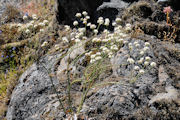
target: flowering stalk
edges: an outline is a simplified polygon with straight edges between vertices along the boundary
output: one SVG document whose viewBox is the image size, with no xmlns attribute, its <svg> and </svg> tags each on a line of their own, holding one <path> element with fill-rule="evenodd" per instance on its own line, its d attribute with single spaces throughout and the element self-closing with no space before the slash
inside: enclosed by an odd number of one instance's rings
<svg viewBox="0 0 180 120">
<path fill-rule="evenodd" d="M 168 25 L 170 21 L 170 19 L 169 14 L 173 11 L 169 5 L 168 7 L 164 7 L 163 13 L 164 12 L 166 15 L 166 21 Z"/>
</svg>

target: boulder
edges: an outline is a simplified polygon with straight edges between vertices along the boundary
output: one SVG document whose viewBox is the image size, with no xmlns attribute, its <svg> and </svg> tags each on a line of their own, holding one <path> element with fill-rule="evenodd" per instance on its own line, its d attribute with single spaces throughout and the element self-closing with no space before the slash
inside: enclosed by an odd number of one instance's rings
<svg viewBox="0 0 180 120">
<path fill-rule="evenodd" d="M 174 10 L 180 10 L 179 6 L 180 2 L 179 0 L 158 0 L 158 3 L 163 5 L 164 6 L 168 6 L 168 5 L 172 6 Z"/>
<path fill-rule="evenodd" d="M 113 77 L 118 80 L 115 81 L 119 81 L 116 85 L 108 86 L 101 88 L 96 92 L 94 94 L 90 94 L 83 107 L 82 112 L 86 115 L 91 118 L 100 119 L 110 119 L 114 120 L 125 119 L 144 119 L 142 118 L 151 119 L 171 119 L 169 118 L 179 119 L 180 111 L 179 107 L 180 103 L 178 101 L 180 100 L 179 95 L 180 90 L 173 86 L 174 82 L 166 72 L 165 67 L 161 66 L 156 66 L 158 67 L 153 68 L 149 66 L 144 67 L 140 65 L 137 65 L 141 68 L 144 68 L 145 72 L 143 75 L 137 75 L 133 68 L 137 63 L 131 65 L 126 62 L 128 57 L 134 58 L 134 60 L 139 59 L 139 52 L 137 48 L 133 44 L 135 41 L 139 43 L 141 47 L 144 43 L 143 41 L 136 39 L 129 39 L 128 42 L 134 46 L 130 52 L 128 48 L 128 45 L 123 47 L 111 61 L 113 66 Z M 152 61 L 157 61 L 158 57 L 154 54 L 154 50 L 150 49 L 141 57 L 150 56 Z M 166 53 L 165 51 L 161 51 L 161 54 L 157 55 L 160 57 L 162 53 Z M 161 105 L 164 106 L 163 111 L 160 107 Z M 159 48 L 158 49 L 164 48 L 158 44 Z M 157 42 L 151 41 L 155 43 L 151 45 L 157 44 Z M 111 82 L 112 77 L 109 77 L 109 78 Z M 149 47 L 152 48 L 152 46 Z M 143 48 L 138 48 L 141 49 Z"/>
<path fill-rule="evenodd" d="M 123 0 L 112 0 L 109 2 L 105 2 L 100 6 L 98 8 L 96 13 L 97 15 L 97 17 L 103 16 L 105 18 L 109 18 L 111 21 L 115 19 L 117 15 L 121 15 L 123 10 L 127 7 L 128 7 L 128 6 L 130 3 L 122 1 Z"/>
<path fill-rule="evenodd" d="M 72 24 L 75 19 L 75 14 L 79 12 L 85 11 L 89 12 L 88 13 L 91 17 L 92 20 L 94 18 L 94 14 L 96 10 L 105 0 L 82 0 L 84 1 L 80 0 L 57 0 L 56 7 L 57 5 L 57 18 L 60 23 L 62 23 L 72 25 Z"/>
<path fill-rule="evenodd" d="M 61 54 L 57 53 L 51 55 L 47 55 L 43 57 L 42 57 L 23 73 L 19 79 L 19 83 L 18 84 L 13 91 L 10 102 L 8 106 L 7 114 L 6 116 L 7 120 L 42 120 L 45 118 L 54 118 L 59 120 L 63 120 L 65 115 L 65 114 L 61 106 L 58 98 L 57 93 L 59 97 L 65 97 L 67 93 L 66 89 L 67 83 L 67 76 L 64 72 L 67 70 L 68 62 L 67 62 L 69 58 L 71 59 L 75 59 L 76 57 L 84 52 L 84 48 L 83 43 L 81 44 L 77 44 L 71 48 L 69 48 L 69 52 L 71 51 L 71 53 L 69 56 L 68 54 L 62 58 L 62 55 L 66 54 L 63 51 Z M 83 57 L 78 60 L 78 64 L 73 64 L 69 66 L 69 70 L 70 68 L 74 74 L 82 74 L 83 69 L 81 65 L 83 61 L 84 57 Z M 56 90 L 53 89 L 55 88 Z"/>
<path fill-rule="evenodd" d="M 57 108 L 59 105 L 59 103 L 54 92 L 54 88 L 52 86 L 52 81 L 56 87 L 59 82 L 57 79 L 53 78 L 51 82 L 50 78 L 47 70 L 51 70 L 53 74 L 53 72 L 55 68 L 55 61 L 61 56 L 59 55 L 55 55 L 53 56 L 47 56 L 43 58 L 38 62 L 40 63 L 34 63 L 27 71 L 23 73 L 19 80 L 19 82 L 12 94 L 10 103 L 8 107 L 7 116 L 7 120 L 25 120 L 23 119 L 30 120 L 40 120 L 42 117 L 42 113 L 55 110 L 55 111 L 59 110 Z M 60 96 L 63 93 L 59 93 Z M 59 111 L 60 115 L 61 111 Z"/>
<path fill-rule="evenodd" d="M 91 21 L 96 22 L 97 18 L 100 16 L 105 17 L 103 18 L 107 17 L 114 20 L 116 16 L 119 12 L 120 11 L 125 8 L 131 3 L 139 0 L 70 0 L 72 1 L 66 0 L 57 0 L 56 5 L 56 10 L 57 16 L 56 14 L 57 19 L 59 22 L 60 23 L 71 25 L 72 25 L 73 21 L 76 19 L 75 16 L 76 13 L 84 11 L 87 11 L 91 18 Z"/>
</svg>

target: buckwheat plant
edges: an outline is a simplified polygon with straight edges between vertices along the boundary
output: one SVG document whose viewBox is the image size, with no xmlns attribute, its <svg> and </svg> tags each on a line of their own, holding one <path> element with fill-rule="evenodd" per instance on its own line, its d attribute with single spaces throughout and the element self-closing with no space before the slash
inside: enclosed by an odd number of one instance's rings
<svg viewBox="0 0 180 120">
<path fill-rule="evenodd" d="M 136 40 L 132 42 L 127 45 L 129 51 L 127 60 L 128 66 L 132 69 L 131 71 L 130 82 L 135 82 L 139 77 L 156 67 L 157 65 L 153 60 L 153 58 L 151 54 L 148 52 L 151 50 L 151 46 L 149 42 L 145 42 L 145 43 L 141 41 Z M 137 53 L 139 54 L 136 54 Z"/>
</svg>

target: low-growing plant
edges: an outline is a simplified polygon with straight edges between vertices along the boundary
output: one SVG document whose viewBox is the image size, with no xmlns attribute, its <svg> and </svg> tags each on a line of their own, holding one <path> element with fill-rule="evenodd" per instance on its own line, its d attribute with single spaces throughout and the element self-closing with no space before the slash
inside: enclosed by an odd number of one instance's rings
<svg viewBox="0 0 180 120">
<path fill-rule="evenodd" d="M 21 14 L 18 8 L 15 6 L 9 4 L 9 5 L 6 6 L 6 9 L 4 13 L 3 12 L 3 16 L 7 16 L 5 22 L 15 22 L 13 21 L 21 16 Z"/>
<path fill-rule="evenodd" d="M 20 33 L 19 33 L 17 28 L 12 26 L 11 28 L 11 25 L 3 25 L 1 26 L 0 27 L 0 32 L 1 30 L 0 35 L 0 45 L 12 42 L 18 41 L 19 37 L 20 37 Z"/>
</svg>

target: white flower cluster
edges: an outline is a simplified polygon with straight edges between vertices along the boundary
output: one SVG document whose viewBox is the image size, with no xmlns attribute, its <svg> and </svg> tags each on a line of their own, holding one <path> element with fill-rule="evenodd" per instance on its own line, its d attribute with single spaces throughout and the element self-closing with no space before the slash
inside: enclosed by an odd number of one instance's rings
<svg viewBox="0 0 180 120">
<path fill-rule="evenodd" d="M 33 31 L 37 31 L 38 28 L 39 32 L 44 32 L 44 27 L 48 25 L 49 23 L 49 21 L 48 20 L 44 20 L 41 22 L 36 21 L 38 20 L 38 18 L 36 14 L 33 14 L 32 16 L 33 20 L 28 23 L 24 25 L 19 25 L 18 28 L 19 26 L 19 31 L 24 31 L 25 28 L 25 33 L 28 34 L 32 33 Z M 26 15 L 22 17 L 24 18 L 23 19 L 25 20 L 29 17 Z"/>
<path fill-rule="evenodd" d="M 114 27 L 114 31 L 112 34 L 109 30 L 105 29 L 102 34 L 104 35 L 100 36 L 97 36 L 98 32 L 99 32 L 99 28 L 101 25 L 107 27 L 110 25 L 110 19 L 108 18 L 99 17 L 97 21 L 97 26 L 88 21 L 90 18 L 90 17 L 86 11 L 81 12 L 83 13 L 76 13 L 75 17 L 76 15 L 77 20 L 74 21 L 73 24 L 76 28 L 74 29 L 73 30 L 70 35 L 71 37 L 70 41 L 76 41 L 74 42 L 78 43 L 82 40 L 86 40 L 87 39 L 86 34 L 87 28 L 88 28 L 93 32 L 95 36 L 92 38 L 92 42 L 91 43 L 93 47 L 91 51 L 88 53 L 86 53 L 86 56 L 89 56 L 90 60 L 90 63 L 93 63 L 101 59 L 105 56 L 105 57 L 112 58 L 117 51 L 121 48 L 123 44 L 127 44 L 127 41 L 124 39 L 128 37 L 132 27 L 129 23 L 124 26 L 126 27 L 123 27 L 120 25 L 122 22 L 121 18 L 116 18 L 116 20 L 111 24 L 116 27 Z M 65 28 L 66 32 L 70 30 L 70 27 L 66 25 Z M 78 28 L 79 25 L 85 27 Z M 65 38 L 63 41 L 67 41 Z M 94 50 L 95 49 L 97 50 Z"/>
<path fill-rule="evenodd" d="M 97 61 L 102 59 L 101 54 L 102 53 L 98 52 L 94 54 L 93 55 L 91 51 L 88 53 L 86 53 L 86 56 L 90 56 L 91 60 L 90 59 L 90 63 L 93 63 Z"/>
<path fill-rule="evenodd" d="M 62 41 L 65 43 L 68 43 L 69 41 L 67 37 L 62 37 Z"/>
<path fill-rule="evenodd" d="M 91 17 L 87 15 L 89 14 L 85 11 L 81 12 L 83 13 L 76 13 L 76 15 L 75 16 L 85 25 L 89 24 L 88 21 L 90 18 Z M 74 27 L 75 26 L 78 26 L 79 24 L 79 22 L 77 20 L 73 22 Z"/>
<path fill-rule="evenodd" d="M 76 15 L 75 15 L 78 19 L 79 20 L 75 20 L 73 23 L 74 26 L 77 26 L 82 23 L 83 25 L 84 23 L 84 27 L 78 28 L 77 29 L 77 30 L 72 32 L 71 34 L 74 34 L 71 36 L 75 36 L 70 40 L 77 42 L 75 43 L 78 43 L 82 40 L 86 40 L 87 39 L 85 35 L 86 33 L 86 27 L 89 26 L 90 27 L 91 25 L 94 29 L 94 25 L 92 23 L 92 26 L 90 22 L 89 24 L 88 21 L 90 18 L 91 17 L 87 15 L 89 14 L 85 11 L 81 12 L 83 13 L 76 13 Z M 70 29 L 70 27 L 66 25 L 65 28 L 66 31 L 69 31 Z"/>
<path fill-rule="evenodd" d="M 108 56 L 108 58 L 112 58 L 114 55 L 119 49 L 122 45 L 127 43 L 126 39 L 125 41 L 124 39 L 129 36 L 128 35 L 124 29 L 120 24 L 119 26 L 117 22 L 116 24 L 118 25 L 114 28 L 114 32 L 112 33 L 106 29 L 103 32 L 104 35 L 100 36 L 102 37 L 95 37 L 92 39 L 92 43 L 96 45 L 97 43 L 101 45 L 97 47 L 101 48 L 100 49 L 99 51 Z M 97 22 L 100 24 L 104 21 L 102 17 L 100 17 Z M 107 20 L 107 23 L 109 23 L 109 19 L 105 19 L 105 24 Z M 129 27 L 130 25 L 131 24 L 126 25 Z M 94 61 L 93 59 L 92 61 Z M 117 20 L 118 22 L 118 19 Z"/>
<path fill-rule="evenodd" d="M 149 56 L 144 56 L 147 51 L 150 50 L 150 44 L 149 42 L 145 42 L 143 47 L 142 49 L 139 49 L 140 45 L 141 44 L 137 41 L 133 42 L 135 43 L 129 43 L 128 46 L 129 50 L 131 51 L 133 48 L 139 51 L 139 53 L 140 59 L 137 59 L 137 60 L 130 57 L 127 59 L 127 61 L 129 64 L 134 66 L 134 70 L 137 71 L 138 71 L 139 74 L 144 74 L 145 72 L 145 68 L 150 67 L 148 66 L 152 67 L 156 67 L 156 63 L 152 61 L 151 62 L 151 57 Z M 142 69 L 141 67 L 142 65 Z M 134 48 L 135 47 L 137 48 Z"/>
<path fill-rule="evenodd" d="M 44 47 L 48 45 L 48 42 L 46 41 L 42 43 L 44 44 L 41 45 L 41 47 Z"/>
</svg>

